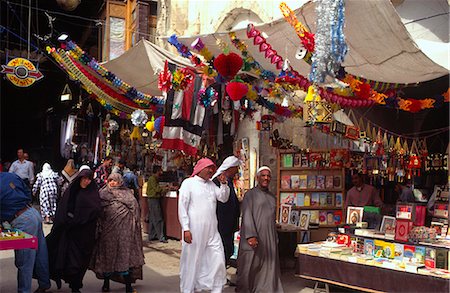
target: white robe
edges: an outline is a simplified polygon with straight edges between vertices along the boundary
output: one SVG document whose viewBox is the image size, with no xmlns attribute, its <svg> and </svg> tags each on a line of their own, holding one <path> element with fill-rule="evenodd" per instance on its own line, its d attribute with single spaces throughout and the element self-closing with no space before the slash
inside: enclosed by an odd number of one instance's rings
<svg viewBox="0 0 450 293">
<path fill-rule="evenodd" d="M 221 184 L 220 188 L 215 185 L 211 180 L 205 180 L 198 176 L 194 176 L 183 181 L 179 191 L 179 204 L 178 209 L 180 222 L 183 232 L 189 230 L 192 235 L 192 244 L 182 241 L 182 250 L 180 262 L 180 286 L 181 292 L 191 292 L 203 290 L 211 290 L 214 292 L 221 292 L 223 287 L 226 283 L 226 272 L 224 250 L 221 238 L 218 229 L 218 225 L 216 211 L 217 200 L 224 202 L 228 201 L 230 190 L 226 184 Z"/>
</svg>

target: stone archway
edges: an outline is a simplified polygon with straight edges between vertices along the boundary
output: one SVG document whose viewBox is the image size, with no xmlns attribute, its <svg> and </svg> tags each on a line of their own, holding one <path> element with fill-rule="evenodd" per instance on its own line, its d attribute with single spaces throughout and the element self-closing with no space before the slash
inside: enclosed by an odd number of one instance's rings
<svg viewBox="0 0 450 293">
<path fill-rule="evenodd" d="M 262 15 L 255 12 L 255 7 L 251 10 L 243 7 L 238 7 L 240 8 L 235 8 L 226 13 L 221 14 L 221 15 L 217 21 L 215 27 L 218 27 L 214 30 L 217 32 L 224 32 L 232 30 L 238 28 L 244 28 L 249 23 L 263 23 L 266 21 L 258 15 Z"/>
</svg>

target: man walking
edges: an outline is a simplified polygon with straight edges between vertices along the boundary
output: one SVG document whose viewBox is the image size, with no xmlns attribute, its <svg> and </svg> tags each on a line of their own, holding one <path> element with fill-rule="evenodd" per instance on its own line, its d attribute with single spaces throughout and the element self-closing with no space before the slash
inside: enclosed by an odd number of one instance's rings
<svg viewBox="0 0 450 293">
<path fill-rule="evenodd" d="M 34 170 L 33 163 L 25 159 L 23 149 L 19 149 L 18 148 L 17 153 L 18 160 L 14 161 L 11 166 L 9 170 L 10 173 L 14 173 L 20 177 L 25 183 L 27 187 L 31 190 L 31 186 L 34 182 Z"/>
<path fill-rule="evenodd" d="M 96 169 L 94 175 L 94 179 L 97 185 L 98 189 L 100 189 L 107 184 L 107 179 L 111 173 L 111 169 L 113 162 L 113 161 L 112 157 L 108 156 L 107 155 L 104 159 L 103 163 Z"/>
<path fill-rule="evenodd" d="M 241 239 L 239 247 L 237 275 L 237 292 L 283 292 L 280 276 L 280 270 L 278 250 L 278 238 L 276 228 L 276 197 L 270 193 L 268 189 L 271 178 L 271 171 L 269 167 L 263 166 L 257 172 L 257 179 L 258 185 L 250 190 L 246 193 L 242 205 L 242 219 L 240 235 Z"/>
<path fill-rule="evenodd" d="M 0 222 L 8 221 L 12 227 L 20 230 L 37 237 L 38 245 L 37 250 L 31 249 L 27 249 L 15 250 L 15 264 L 18 270 L 17 278 L 18 286 L 18 292 L 22 292 L 27 293 L 31 292 L 32 280 L 33 275 L 38 279 L 39 288 L 34 292 L 44 292 L 51 287 L 49 276 L 48 253 L 42 226 L 42 218 L 38 211 L 31 206 L 31 195 L 30 191 L 21 178 L 15 174 L 9 173 L 0 173 L 0 200 L 1 204 L 0 215 Z"/>
<path fill-rule="evenodd" d="M 226 272 L 224 251 L 220 235 L 218 231 L 216 211 L 217 201 L 226 202 L 229 196 L 229 188 L 227 184 L 226 178 L 223 174 L 218 177 L 221 184 L 220 189 L 210 180 L 216 168 L 214 163 L 210 159 L 204 158 L 198 161 L 194 168 L 191 178 L 185 179 L 180 187 L 179 196 L 179 218 L 183 233 L 183 237 L 182 250 L 180 262 L 180 291 L 190 293 L 203 290 L 211 290 L 211 292 L 221 292 L 226 282 Z"/>
<path fill-rule="evenodd" d="M 164 221 L 162 213 L 160 201 L 161 201 L 161 197 L 164 191 L 159 184 L 159 179 L 162 174 L 161 166 L 154 165 L 153 170 L 153 175 L 149 177 L 147 184 L 147 191 L 146 193 L 148 198 L 149 212 L 148 216 L 149 218 L 148 233 L 148 237 L 149 241 L 150 241 L 156 238 L 161 242 L 166 243 L 168 242 L 164 234 Z"/>
</svg>

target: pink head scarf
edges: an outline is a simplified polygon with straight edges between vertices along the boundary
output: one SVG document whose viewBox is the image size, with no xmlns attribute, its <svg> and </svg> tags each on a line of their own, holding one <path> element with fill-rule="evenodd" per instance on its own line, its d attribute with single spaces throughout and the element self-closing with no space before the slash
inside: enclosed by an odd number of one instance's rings
<svg viewBox="0 0 450 293">
<path fill-rule="evenodd" d="M 194 167 L 194 169 L 192 175 L 189 177 L 192 177 L 196 175 L 204 169 L 208 167 L 212 166 L 216 167 L 215 163 L 211 160 L 207 158 L 203 158 L 199 160 Z"/>
</svg>

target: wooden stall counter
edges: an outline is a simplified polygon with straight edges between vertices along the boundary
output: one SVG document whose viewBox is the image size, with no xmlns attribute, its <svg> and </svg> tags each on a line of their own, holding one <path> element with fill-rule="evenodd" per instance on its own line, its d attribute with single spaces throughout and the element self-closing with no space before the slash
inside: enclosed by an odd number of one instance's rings
<svg viewBox="0 0 450 293">
<path fill-rule="evenodd" d="M 182 239 L 182 231 L 178 216 L 178 191 L 169 191 L 162 199 L 161 203 L 163 214 L 165 224 L 165 228 L 166 236 L 169 238 L 180 240 Z"/>
</svg>

